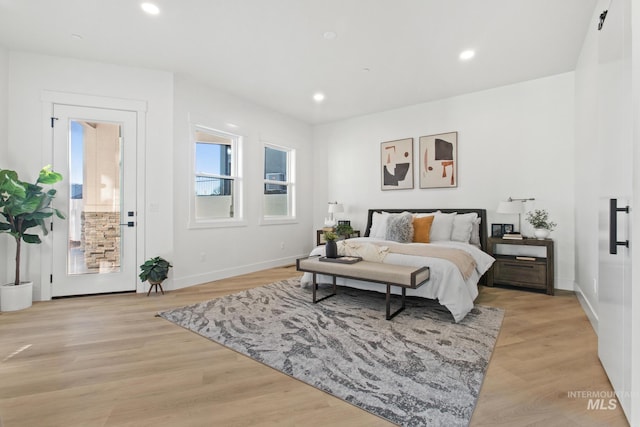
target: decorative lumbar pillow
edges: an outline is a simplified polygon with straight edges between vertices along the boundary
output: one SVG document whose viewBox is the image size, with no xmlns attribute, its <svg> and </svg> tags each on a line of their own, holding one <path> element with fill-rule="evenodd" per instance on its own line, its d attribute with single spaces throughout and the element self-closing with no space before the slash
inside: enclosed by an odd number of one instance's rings
<svg viewBox="0 0 640 427">
<path fill-rule="evenodd" d="M 430 234 L 430 242 L 441 241 L 450 241 L 453 227 L 453 223 L 456 213 L 445 213 L 437 212 L 434 214 L 434 218 Z"/>
<path fill-rule="evenodd" d="M 413 218 L 413 225 L 414 231 L 413 242 L 426 243 L 430 243 L 430 233 L 433 221 L 435 216 L 431 215 L 430 216 L 416 217 Z"/>
<path fill-rule="evenodd" d="M 370 243 L 358 243 L 347 240 L 342 240 L 337 242 L 338 250 L 338 254 L 341 256 L 350 256 L 361 257 L 364 261 L 378 262 L 382 262 L 388 253 L 389 251 L 389 247 Z"/>
<path fill-rule="evenodd" d="M 387 219 L 386 240 L 396 241 L 402 243 L 409 243 L 413 241 L 413 236 L 414 232 L 413 225 L 413 216 L 410 212 L 406 212 L 396 215 L 392 215 Z"/>
<path fill-rule="evenodd" d="M 466 214 L 457 214 L 454 218 L 452 231 L 451 236 L 451 241 L 456 241 L 468 243 L 471 237 L 473 227 L 473 223 L 477 218 L 477 213 L 468 213 Z"/>
</svg>

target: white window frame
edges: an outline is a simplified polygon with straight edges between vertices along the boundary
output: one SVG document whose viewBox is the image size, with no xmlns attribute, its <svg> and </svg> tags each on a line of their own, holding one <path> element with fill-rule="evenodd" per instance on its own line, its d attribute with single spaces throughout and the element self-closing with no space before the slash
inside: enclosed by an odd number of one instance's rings
<svg viewBox="0 0 640 427">
<path fill-rule="evenodd" d="M 261 219 L 261 224 L 266 225 L 274 224 L 297 223 L 296 210 L 296 162 L 295 160 L 296 150 L 290 147 L 264 142 L 262 152 L 262 177 L 265 177 L 265 154 L 266 148 L 274 149 L 280 151 L 286 152 L 286 171 L 287 179 L 284 181 L 268 179 L 264 178 L 261 187 L 261 194 L 263 199 L 261 205 L 262 212 Z M 287 215 L 266 215 L 264 212 L 264 191 L 265 185 L 287 186 Z"/>
<path fill-rule="evenodd" d="M 246 220 L 244 219 L 243 204 L 242 153 L 242 142 L 243 136 L 227 132 L 201 124 L 192 123 L 190 127 L 190 161 L 191 159 L 189 182 L 189 219 L 188 228 L 211 228 L 235 226 L 246 226 Z M 233 202 L 232 202 L 234 217 L 215 217 L 205 218 L 196 216 L 196 188 L 195 181 L 197 176 L 205 176 L 213 178 L 231 179 L 233 183 L 232 186 Z M 196 169 L 196 144 L 199 142 L 196 137 L 197 132 L 202 132 L 217 136 L 231 140 L 231 175 L 207 174 L 198 173 Z"/>
</svg>

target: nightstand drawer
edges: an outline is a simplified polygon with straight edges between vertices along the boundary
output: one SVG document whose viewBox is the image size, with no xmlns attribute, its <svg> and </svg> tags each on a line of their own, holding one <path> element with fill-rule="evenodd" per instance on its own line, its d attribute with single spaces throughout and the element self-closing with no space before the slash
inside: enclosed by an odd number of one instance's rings
<svg viewBox="0 0 640 427">
<path fill-rule="evenodd" d="M 494 281 L 495 283 L 523 285 L 530 287 L 545 289 L 547 287 L 546 278 L 547 273 L 546 268 L 546 264 L 533 261 L 511 260 L 505 260 L 497 259 L 493 267 Z"/>
<path fill-rule="evenodd" d="M 496 259 L 487 276 L 487 285 L 491 287 L 495 284 L 512 286 L 520 288 L 528 288 L 538 290 L 545 290 L 548 295 L 554 295 L 554 242 L 550 239 L 537 239 L 525 238 L 521 240 L 492 237 L 487 239 L 487 252 Z M 540 247 L 545 248 L 545 256 L 534 254 L 535 250 L 528 250 L 533 247 Z M 508 248 L 515 248 L 514 251 Z"/>
</svg>

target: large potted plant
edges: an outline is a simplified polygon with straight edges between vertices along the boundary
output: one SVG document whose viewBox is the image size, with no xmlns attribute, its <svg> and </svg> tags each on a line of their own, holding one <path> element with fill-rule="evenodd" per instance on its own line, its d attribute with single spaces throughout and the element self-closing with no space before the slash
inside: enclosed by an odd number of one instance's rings
<svg viewBox="0 0 640 427">
<path fill-rule="evenodd" d="M 0 286 L 0 311 L 13 311 L 29 307 L 32 303 L 32 282 L 21 282 L 21 243 L 41 244 L 40 236 L 29 232 L 30 229 L 39 227 L 44 235 L 49 234 L 44 220 L 51 217 L 54 213 L 61 219 L 65 218 L 61 212 L 51 207 L 51 203 L 56 193 L 56 189 L 46 189 L 41 185 L 52 185 L 62 180 L 62 175 L 53 171 L 50 166 L 45 166 L 40 172 L 38 178 L 34 184 L 26 182 L 20 180 L 17 173 L 12 170 L 0 169 L 0 233 L 6 233 L 13 237 L 16 243 L 15 268 L 15 277 L 13 283 Z"/>
</svg>

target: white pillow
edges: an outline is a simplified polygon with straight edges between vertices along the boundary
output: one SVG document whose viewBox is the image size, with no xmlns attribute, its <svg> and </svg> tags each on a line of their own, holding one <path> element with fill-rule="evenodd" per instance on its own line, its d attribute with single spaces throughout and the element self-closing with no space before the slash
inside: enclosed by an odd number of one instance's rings
<svg viewBox="0 0 640 427">
<path fill-rule="evenodd" d="M 452 232 L 454 219 L 457 213 L 447 213 L 435 212 L 434 215 L 434 220 L 431 227 L 430 234 L 430 242 L 439 241 L 450 241 Z"/>
<path fill-rule="evenodd" d="M 425 213 L 415 213 L 413 214 L 414 218 L 420 218 L 424 217 L 431 216 L 435 215 L 436 213 L 440 213 L 442 212 L 438 210 L 436 211 Z"/>
<path fill-rule="evenodd" d="M 374 212 L 372 218 L 372 223 L 368 237 L 380 239 L 385 239 L 386 235 L 387 221 L 389 214 L 388 212 Z"/>
<path fill-rule="evenodd" d="M 471 236 L 473 228 L 473 223 L 477 218 L 477 213 L 468 213 L 466 214 L 457 214 L 454 218 L 452 231 L 451 236 L 451 240 L 454 241 L 469 243 Z"/>
</svg>

